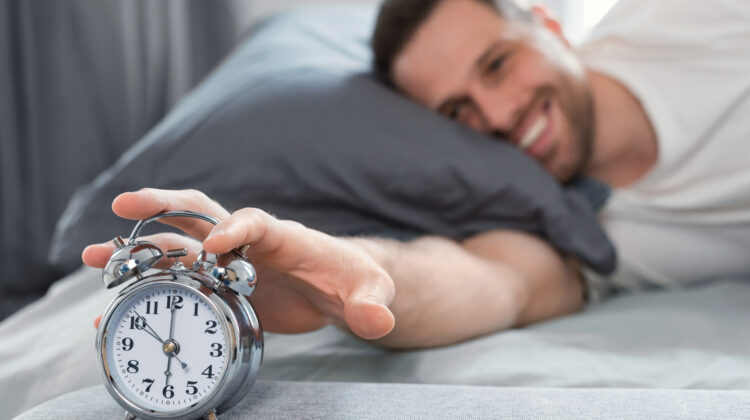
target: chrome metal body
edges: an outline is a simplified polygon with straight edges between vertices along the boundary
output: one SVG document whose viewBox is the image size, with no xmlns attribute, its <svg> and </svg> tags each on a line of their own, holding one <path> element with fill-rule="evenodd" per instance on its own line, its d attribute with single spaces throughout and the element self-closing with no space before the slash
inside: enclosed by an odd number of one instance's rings
<svg viewBox="0 0 750 420">
<path fill-rule="evenodd" d="M 96 347 L 99 369 L 108 392 L 125 410 L 139 418 L 147 420 L 158 419 L 196 419 L 207 415 L 214 410 L 219 414 L 231 408 L 245 396 L 255 382 L 262 358 L 263 348 L 262 328 L 251 305 L 245 297 L 220 285 L 216 287 L 208 274 L 203 271 L 186 271 L 174 272 L 167 270 L 145 277 L 123 289 L 110 304 L 103 315 L 97 334 Z M 166 414 L 144 409 L 136 402 L 129 400 L 115 382 L 107 362 L 107 338 L 109 334 L 110 322 L 120 305 L 126 301 L 128 297 L 144 289 L 163 285 L 187 288 L 203 296 L 219 316 L 233 349 L 225 373 L 213 392 L 186 409 Z"/>
<path fill-rule="evenodd" d="M 194 218 L 210 222 L 215 225 L 219 223 L 219 220 L 204 214 L 188 211 L 173 211 L 160 214 L 147 219 L 141 220 L 137 223 L 126 243 L 119 237 L 112 240 L 117 247 L 105 268 L 103 275 L 103 280 L 106 288 L 111 288 L 119 285 L 135 277 L 140 277 L 164 256 L 164 252 L 154 244 L 144 241 L 136 241 L 142 228 L 149 223 L 163 218 L 174 217 L 183 217 Z M 248 296 L 253 293 L 256 283 L 256 273 L 254 268 L 247 260 L 245 255 L 246 245 L 240 250 L 234 249 L 225 255 L 213 256 L 202 251 L 198 262 L 204 269 L 228 287 L 241 294 Z M 211 265 L 209 271 L 209 260 Z"/>
<path fill-rule="evenodd" d="M 106 288 L 110 289 L 141 275 L 147 271 L 157 262 L 163 257 L 163 253 L 159 247 L 152 243 L 143 241 L 123 245 L 115 250 L 104 268 L 103 279 Z"/>
<path fill-rule="evenodd" d="M 126 243 L 119 237 L 113 241 L 117 247 L 103 273 L 103 282 L 108 289 L 133 279 L 137 279 L 121 291 L 109 305 L 102 317 L 96 339 L 96 346 L 99 369 L 108 392 L 129 413 L 141 419 L 193 419 L 205 416 L 211 417 L 228 410 L 245 396 L 255 382 L 263 354 L 263 338 L 261 325 L 251 305 L 245 296 L 252 294 L 256 285 L 256 272 L 245 256 L 246 247 L 218 256 L 202 252 L 190 271 L 178 261 L 170 268 L 151 275 L 143 275 L 165 255 L 155 244 L 136 240 L 141 229 L 148 223 L 167 217 L 186 217 L 195 218 L 218 224 L 218 220 L 208 215 L 187 211 L 174 211 L 160 214 L 138 222 Z M 118 387 L 111 373 L 107 358 L 107 341 L 112 318 L 129 297 L 145 289 L 163 286 L 187 288 L 204 297 L 217 314 L 233 350 L 223 377 L 212 392 L 185 409 L 173 412 L 160 412 L 139 406 L 137 401 L 131 401 Z M 175 258 L 183 254 L 184 250 L 170 250 L 169 255 Z"/>
</svg>

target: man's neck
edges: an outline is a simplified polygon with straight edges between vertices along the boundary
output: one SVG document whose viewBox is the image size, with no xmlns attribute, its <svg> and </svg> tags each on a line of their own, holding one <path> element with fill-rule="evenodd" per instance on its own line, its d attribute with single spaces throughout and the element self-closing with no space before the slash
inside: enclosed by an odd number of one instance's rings
<svg viewBox="0 0 750 420">
<path fill-rule="evenodd" d="M 626 186 L 638 180 L 654 166 L 658 157 L 658 144 L 652 124 L 639 101 L 626 87 L 606 75 L 590 70 L 588 75 L 594 101 L 595 129 L 591 158 L 584 174 L 616 187 Z"/>
</svg>

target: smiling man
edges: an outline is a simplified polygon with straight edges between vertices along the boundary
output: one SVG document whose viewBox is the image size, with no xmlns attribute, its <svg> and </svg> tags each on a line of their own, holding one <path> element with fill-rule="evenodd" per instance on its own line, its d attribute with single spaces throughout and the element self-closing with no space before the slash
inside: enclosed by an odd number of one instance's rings
<svg viewBox="0 0 750 420">
<path fill-rule="evenodd" d="M 389 0 L 383 4 L 373 39 L 376 65 L 383 76 L 415 101 L 458 122 L 518 146 L 564 183 L 579 175 L 591 176 L 616 188 L 600 218 L 619 251 L 619 270 L 610 280 L 588 275 L 591 294 L 658 285 L 669 286 L 719 277 L 750 274 L 750 112 L 750 3 L 743 1 L 671 1 L 621 0 L 594 30 L 587 44 L 573 49 L 562 35 L 560 25 L 540 8 L 528 10 L 509 0 Z"/>
<path fill-rule="evenodd" d="M 112 205 L 116 215 L 139 220 L 164 211 L 186 209 L 209 214 L 222 221 L 213 228 L 168 218 L 196 240 L 164 233 L 148 239 L 167 249 L 187 247 L 193 258 L 202 249 L 218 254 L 250 244 L 249 255 L 264 282 L 251 298 L 267 332 L 299 333 L 334 324 L 388 347 L 405 348 L 444 345 L 574 312 L 582 308 L 586 289 L 593 300 L 615 288 L 631 289 L 648 285 L 671 285 L 750 272 L 750 154 L 746 143 L 750 136 L 750 55 L 746 47 L 750 28 L 750 3 L 739 1 L 706 2 L 622 0 L 593 34 L 592 42 L 579 51 L 568 46 L 557 23 L 538 9 L 526 10 L 509 1 L 467 0 L 388 0 L 383 4 L 373 42 L 377 66 L 383 75 L 411 98 L 440 113 L 501 140 L 515 143 L 563 183 L 583 173 L 616 187 L 601 219 L 619 249 L 619 270 L 608 280 L 586 272 L 574 258 L 563 255 L 535 235 L 503 230 L 487 231 L 460 242 L 431 235 L 406 242 L 379 238 L 343 238 L 330 236 L 292 221 L 279 220 L 258 209 L 244 209 L 231 213 L 198 191 L 143 190 L 119 195 Z M 89 266 L 103 267 L 113 251 L 112 243 L 88 246 L 82 257 Z"/>
<path fill-rule="evenodd" d="M 593 101 L 586 80 L 586 70 L 570 49 L 560 38 L 559 25 L 540 14 L 546 26 L 534 24 L 535 16 L 510 2 L 500 2 L 505 13 L 496 13 L 492 1 L 393 1 L 384 6 L 373 42 L 378 68 L 409 96 L 440 113 L 461 123 L 512 142 L 534 157 L 561 180 L 566 181 L 582 170 L 582 165 L 589 161 L 593 128 Z M 399 13 L 409 14 L 416 19 L 404 26 Z M 418 27 L 408 27 L 420 22 L 418 12 L 429 14 Z M 643 141 L 654 142 L 652 134 Z"/>
</svg>

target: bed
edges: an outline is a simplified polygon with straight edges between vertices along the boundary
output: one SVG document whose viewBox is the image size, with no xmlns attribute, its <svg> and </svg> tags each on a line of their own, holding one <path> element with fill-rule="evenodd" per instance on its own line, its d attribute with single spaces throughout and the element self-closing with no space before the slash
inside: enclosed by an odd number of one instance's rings
<svg viewBox="0 0 750 420">
<path fill-rule="evenodd" d="M 531 418 L 750 418 L 750 335 L 744 325 L 750 314 L 750 274 L 746 277 L 715 279 L 684 289 L 622 294 L 569 317 L 471 340 L 454 346 L 412 351 L 389 351 L 371 345 L 334 328 L 296 336 L 266 334 L 266 354 L 255 390 L 225 418 L 401 418 L 408 416 L 425 418 L 486 417 Z M 103 418 L 123 413 L 103 391 L 95 364 L 93 319 L 117 291 L 103 290 L 100 271 L 81 267 L 78 255 L 84 244 L 127 232 L 132 223 L 115 220 L 108 209 L 113 194 L 138 185 L 122 183 L 138 164 L 151 168 L 151 177 L 170 189 L 200 184 L 223 203 L 239 197 L 235 190 L 218 188 L 216 182 L 204 184 L 206 168 L 176 172 L 185 161 L 175 158 L 175 142 L 209 139 L 219 152 L 237 134 L 226 130 L 215 109 L 231 109 L 226 100 L 216 100 L 215 91 L 236 92 L 221 69 L 244 64 L 236 54 L 119 162 L 78 193 L 59 223 L 52 258 L 73 272 L 58 281 L 43 298 L 0 323 L 0 418 Z M 515 160 L 507 165 L 486 165 L 491 170 L 521 165 L 528 176 L 491 195 L 513 202 L 514 206 L 463 206 L 495 185 L 474 177 L 468 194 L 466 189 L 453 200 L 428 205 L 445 218 L 399 218 L 405 211 L 367 201 L 373 194 L 337 195 L 337 221 L 349 220 L 349 230 L 334 233 L 385 232 L 380 215 L 386 214 L 399 236 L 432 231 L 459 238 L 488 226 L 460 222 L 473 214 L 492 221 L 503 215 L 520 229 L 533 231 L 606 271 L 614 254 L 594 223 L 592 210 L 575 191 L 550 189 L 553 181 L 537 170 Z M 362 57 L 373 15 L 371 7 L 292 15 L 280 20 L 315 39 L 334 40 L 333 25 L 320 25 L 328 19 L 358 33 L 354 47 L 344 49 L 343 67 L 360 71 L 362 62 L 346 57 Z M 443 133 L 453 133 L 474 145 L 475 161 L 509 152 L 500 144 L 481 143 L 472 135 L 426 114 L 422 118 Z M 310 210 L 284 215 L 323 227 L 332 227 Z M 548 202 L 523 195 L 530 179 L 545 192 Z M 277 214 L 300 208 L 272 200 L 267 203 Z M 156 146 L 157 155 L 152 162 L 142 154 L 146 146 Z M 409 202 L 410 190 L 388 190 Z M 429 195 L 420 195 L 410 210 L 423 206 Z M 229 112 L 229 121 L 242 121 L 246 114 Z M 450 190 L 450 184 L 431 184 L 436 191 Z M 277 19 L 264 30 L 284 29 Z M 467 184 L 462 172 L 450 182 Z M 399 167 L 409 171 L 409 159 L 403 159 Z M 287 39 L 277 32 L 271 39 L 282 42 Z M 419 174 L 412 174 L 413 185 L 420 186 Z M 255 202 L 269 197 L 253 196 L 244 201 Z M 429 172 L 423 182 L 440 179 Z M 357 161 L 357 149 L 347 159 Z M 179 136 L 164 136 L 177 129 Z M 313 57 L 302 66 L 316 64 Z M 207 149 L 203 158 L 217 151 Z M 390 126 L 372 123 L 380 129 Z"/>
<path fill-rule="evenodd" d="M 493 416 L 494 410 L 504 410 L 508 418 L 584 418 L 584 412 L 595 418 L 750 418 L 750 335 L 741 325 L 750 315 L 750 283 L 745 279 L 724 279 L 680 290 L 643 292 L 620 296 L 568 317 L 525 328 L 491 335 L 453 346 L 415 351 L 394 352 L 374 347 L 334 328 L 293 336 L 266 334 L 266 352 L 257 388 L 231 414 L 237 418 L 254 413 L 273 418 L 315 417 L 326 418 L 335 413 L 341 418 L 368 417 L 356 411 L 359 404 L 368 409 L 386 410 L 393 419 L 411 413 L 426 418 L 472 416 Z M 102 289 L 98 270 L 83 268 L 58 282 L 45 297 L 0 324 L 0 388 L 0 405 L 4 419 L 31 410 L 26 418 L 47 418 L 50 413 L 97 418 L 103 413 L 122 413 L 102 388 L 95 365 L 93 320 L 114 292 Z M 439 415 L 428 414 L 435 408 L 445 408 Z M 38 407 L 34 407 L 57 397 L 64 398 Z M 446 403 L 446 394 L 455 400 Z"/>
</svg>

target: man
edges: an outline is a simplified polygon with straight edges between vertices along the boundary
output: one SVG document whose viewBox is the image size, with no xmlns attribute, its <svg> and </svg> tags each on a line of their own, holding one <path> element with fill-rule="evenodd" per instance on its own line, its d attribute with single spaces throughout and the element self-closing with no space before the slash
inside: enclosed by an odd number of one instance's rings
<svg viewBox="0 0 750 420">
<path fill-rule="evenodd" d="M 617 274 L 606 283 L 590 276 L 591 293 L 600 294 L 607 285 L 629 288 L 658 284 L 666 286 L 720 276 L 750 273 L 750 193 L 750 156 L 746 146 L 750 133 L 750 49 L 750 5 L 740 1 L 705 2 L 621 0 L 594 31 L 588 43 L 576 52 L 565 42 L 558 24 L 538 9 L 531 18 L 510 1 L 387 1 L 373 41 L 378 67 L 397 86 L 420 103 L 472 127 L 504 138 L 520 146 L 562 182 L 582 173 L 618 188 L 601 218 L 618 251 L 621 265 Z M 430 16 L 417 26 L 408 18 L 418 12 Z M 526 20 L 535 19 L 539 24 L 531 26 Z"/>
<path fill-rule="evenodd" d="M 460 122 L 520 146 L 562 182 L 582 173 L 618 188 L 602 217 L 621 255 L 619 270 L 610 281 L 585 274 L 588 291 L 595 296 L 611 284 L 626 288 L 653 283 L 668 285 L 729 274 L 750 273 L 750 259 L 743 255 L 750 247 L 750 156 L 743 147 L 749 135 L 750 87 L 750 58 L 746 50 L 749 8 L 738 0 L 712 4 L 623 0 L 594 34 L 594 41 L 583 49 L 582 58 L 563 40 L 559 25 L 537 8 L 532 14 L 509 1 L 471 0 L 391 0 L 384 2 L 373 41 L 377 67 L 394 85 L 418 102 Z M 209 252 L 221 253 L 248 243 L 262 283 L 252 300 L 267 331 L 304 332 L 332 323 L 386 346 L 402 348 L 443 345 L 577 311 L 584 303 L 584 269 L 536 237 L 516 232 L 491 230 L 460 243 L 438 237 L 425 237 L 406 243 L 378 238 L 334 238 L 290 221 L 280 221 L 257 209 L 244 209 L 231 214 L 199 192 L 143 190 L 118 196 L 112 208 L 120 216 L 137 220 L 167 210 L 188 209 L 211 214 L 223 220 L 215 227 L 178 220 L 170 221 L 204 243 L 191 242 L 181 237 L 160 234 L 152 240 L 167 248 L 187 246 L 194 254 L 202 246 Z M 82 257 L 87 264 L 102 267 L 113 250 L 110 244 L 87 247 Z M 697 31 L 686 24 L 700 25 Z"/>
</svg>

